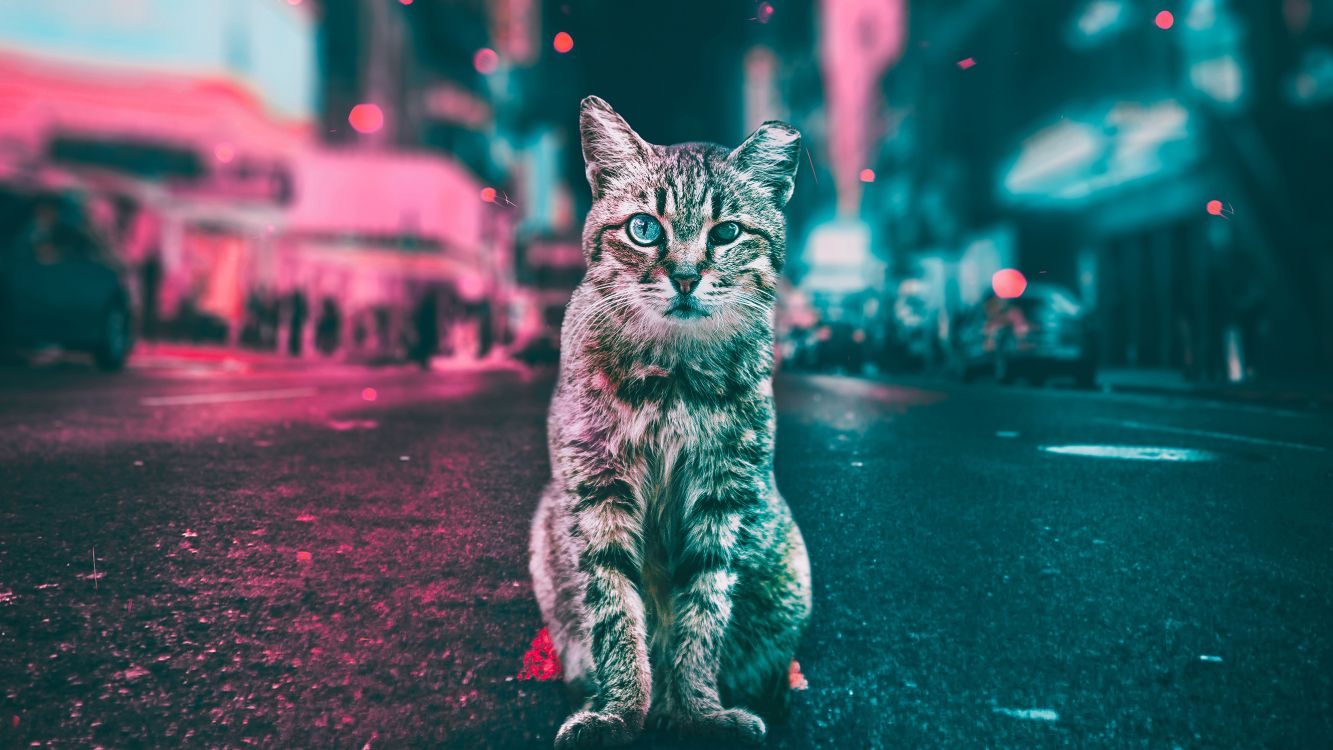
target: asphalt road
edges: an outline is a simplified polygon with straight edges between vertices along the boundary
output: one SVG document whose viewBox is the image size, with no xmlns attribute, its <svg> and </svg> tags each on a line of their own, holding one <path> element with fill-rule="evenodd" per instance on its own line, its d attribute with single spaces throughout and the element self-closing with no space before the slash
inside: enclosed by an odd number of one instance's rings
<svg viewBox="0 0 1333 750">
<path fill-rule="evenodd" d="M 541 625 L 525 571 L 528 518 L 547 473 L 543 418 L 551 379 L 514 374 L 345 369 L 250 371 L 206 365 L 144 367 L 112 377 L 78 369 L 0 370 L 0 747 L 187 746 L 546 748 L 569 708 L 557 683 L 517 680 L 523 653 Z M 811 687 L 796 695 L 791 718 L 770 731 L 769 748 L 1333 747 L 1333 423 L 1328 414 L 1155 397 L 1016 388 L 786 376 L 779 379 L 779 481 L 807 538 L 814 570 L 816 614 L 798 657 Z M 1142 461 L 1078 454 L 1139 446 Z M 640 747 L 680 747 L 651 736 Z"/>
</svg>

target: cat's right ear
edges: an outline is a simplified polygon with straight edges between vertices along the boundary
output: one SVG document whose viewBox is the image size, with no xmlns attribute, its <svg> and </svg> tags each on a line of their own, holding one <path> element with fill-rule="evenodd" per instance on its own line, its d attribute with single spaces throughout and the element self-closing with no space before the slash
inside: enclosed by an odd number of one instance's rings
<svg viewBox="0 0 1333 750">
<path fill-rule="evenodd" d="M 603 100 L 595 96 L 590 96 L 582 100 L 580 115 L 580 130 L 586 175 L 594 196 L 599 197 L 609 183 L 624 175 L 629 168 L 645 163 L 650 150 L 650 145 L 635 133 L 628 123 Z"/>
</svg>

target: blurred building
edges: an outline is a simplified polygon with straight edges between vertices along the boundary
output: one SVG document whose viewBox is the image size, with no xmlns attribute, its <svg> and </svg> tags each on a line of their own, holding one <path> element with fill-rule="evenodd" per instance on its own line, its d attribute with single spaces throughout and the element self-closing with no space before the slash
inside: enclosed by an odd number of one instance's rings
<svg viewBox="0 0 1333 750">
<path fill-rule="evenodd" d="M 1102 362 L 1111 366 L 1181 369 L 1204 380 L 1288 373 L 1333 364 L 1329 227 L 1316 198 L 1319 178 L 1308 155 L 1330 152 L 1329 110 L 1323 60 L 1333 28 L 1333 6 L 1313 0 L 1268 3 L 1198 0 L 1174 4 L 1174 15 L 1137 0 L 1098 0 L 1046 4 L 1042 12 L 1007 14 L 999 2 L 964 0 L 913 5 L 910 46 L 901 65 L 884 79 L 889 128 L 874 169 L 881 176 L 867 194 L 867 211 L 892 240 L 897 274 L 912 277 L 921 258 L 959 265 L 980 235 L 1012 236 L 1012 263 L 1030 278 L 1064 284 L 1097 310 Z M 941 304 L 964 304 L 983 275 L 961 263 Z"/>
<path fill-rule="evenodd" d="M 513 296 L 513 215 L 484 202 L 481 179 L 488 162 L 426 151 L 432 116 L 450 116 L 483 127 L 476 102 L 440 103 L 440 86 L 428 81 L 402 5 L 272 0 L 180 4 L 167 2 L 108 3 L 63 0 L 6 6 L 0 10 L 0 178 L 108 202 L 118 214 L 106 227 L 135 281 L 140 303 L 154 306 L 140 316 L 165 322 L 158 333 L 303 353 L 318 351 L 368 357 L 400 357 L 409 349 L 475 356 L 507 335 L 506 316 L 494 312 Z M 374 104 L 373 117 L 358 116 L 356 106 Z M 441 341 L 424 347 L 417 339 L 428 333 Z"/>
</svg>

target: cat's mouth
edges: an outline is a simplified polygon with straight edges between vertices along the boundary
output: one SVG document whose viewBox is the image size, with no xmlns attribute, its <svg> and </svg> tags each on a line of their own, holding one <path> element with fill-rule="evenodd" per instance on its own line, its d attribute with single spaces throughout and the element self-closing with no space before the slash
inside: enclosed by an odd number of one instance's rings
<svg viewBox="0 0 1333 750">
<path fill-rule="evenodd" d="M 709 313 L 691 297 L 678 297 L 672 303 L 665 313 L 667 317 L 682 320 L 709 317 Z"/>
</svg>

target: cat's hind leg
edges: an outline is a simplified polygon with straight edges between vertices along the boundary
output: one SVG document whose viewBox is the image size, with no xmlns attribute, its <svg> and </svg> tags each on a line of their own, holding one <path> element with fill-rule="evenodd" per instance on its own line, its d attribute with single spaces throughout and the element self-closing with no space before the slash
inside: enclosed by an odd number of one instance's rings
<svg viewBox="0 0 1333 750">
<path fill-rule="evenodd" d="M 583 623 L 582 608 L 583 573 L 579 572 L 577 555 L 569 537 L 568 515 L 556 511 L 561 499 L 558 489 L 552 481 L 544 490 L 532 523 L 529 566 L 535 595 L 545 624 L 561 663 L 562 673 L 572 704 L 581 705 L 594 691 L 591 675 L 591 648 Z"/>
</svg>

